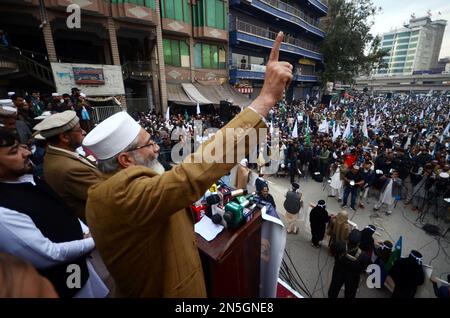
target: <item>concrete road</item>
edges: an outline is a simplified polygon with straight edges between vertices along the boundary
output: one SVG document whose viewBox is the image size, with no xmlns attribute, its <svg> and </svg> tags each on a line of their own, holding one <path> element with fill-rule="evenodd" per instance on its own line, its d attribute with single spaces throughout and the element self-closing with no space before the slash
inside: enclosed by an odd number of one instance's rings
<svg viewBox="0 0 450 318">
<path fill-rule="evenodd" d="M 412 211 L 410 206 L 405 207 L 400 201 L 390 216 L 380 211 L 377 216 L 372 209 L 378 198 L 370 197 L 370 204 L 366 204 L 365 209 L 359 209 L 355 212 L 347 209 L 350 219 L 355 222 L 360 230 L 369 224 L 375 225 L 378 229 L 373 238 L 379 241 L 390 240 L 395 244 L 399 236 L 403 236 L 403 245 L 402 256 L 406 257 L 413 248 L 423 253 L 424 263 L 433 266 L 433 274 L 445 279 L 450 270 L 450 233 L 444 238 L 438 239 L 426 233 L 421 227 L 426 223 L 439 225 L 443 229 L 447 229 L 450 225 L 442 220 L 436 220 L 433 216 L 425 215 L 424 223 L 416 222 L 418 214 Z M 295 267 L 311 294 L 317 298 L 326 297 L 331 278 L 334 259 L 328 255 L 328 242 L 323 242 L 321 249 L 314 249 L 310 243 L 310 235 L 309 222 L 305 222 L 305 213 L 301 217 L 299 234 L 295 235 L 291 234 L 287 236 L 286 251 L 291 257 Z M 338 212 L 342 209 L 336 198 L 328 198 L 328 188 L 311 179 L 307 181 L 302 178 L 299 182 L 305 205 L 310 202 L 314 203 L 323 198 L 327 203 L 327 211 L 332 212 Z M 285 212 L 283 206 L 285 193 L 291 187 L 288 177 L 269 176 L 265 178 L 269 181 L 270 192 L 274 197 L 277 205 L 277 209 L 283 221 Z M 363 273 L 357 297 L 376 298 L 390 297 L 390 293 L 386 288 L 378 289 L 369 289 L 366 284 L 367 275 Z M 426 278 L 426 282 L 418 291 L 415 297 L 435 297 L 431 282 Z M 343 290 L 339 296 L 343 298 Z M 292 266 L 291 271 L 295 271 Z M 252 178 L 256 177 L 255 173 Z"/>
</svg>

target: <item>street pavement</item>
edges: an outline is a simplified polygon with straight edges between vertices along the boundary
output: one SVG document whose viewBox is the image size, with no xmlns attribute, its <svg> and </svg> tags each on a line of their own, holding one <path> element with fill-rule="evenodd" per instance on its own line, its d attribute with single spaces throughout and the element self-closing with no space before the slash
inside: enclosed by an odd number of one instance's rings
<svg viewBox="0 0 450 318">
<path fill-rule="evenodd" d="M 450 271 L 450 232 L 443 238 L 437 238 L 426 233 L 421 227 L 426 223 L 438 225 L 441 229 L 446 230 L 450 225 L 443 220 L 436 220 L 430 213 L 425 215 L 423 223 L 415 221 L 420 214 L 412 211 L 410 206 L 404 206 L 403 202 L 399 202 L 391 215 L 386 215 L 382 210 L 375 214 L 373 206 L 379 198 L 370 197 L 364 209 L 359 208 L 356 212 L 347 209 L 351 221 L 357 224 L 358 229 L 362 229 L 370 223 L 378 227 L 373 239 L 377 241 L 389 240 L 395 244 L 399 236 L 403 236 L 403 245 L 402 256 L 406 257 L 413 248 L 419 251 L 423 254 L 424 263 L 433 267 L 433 274 L 446 280 L 446 276 Z M 328 197 L 328 189 L 327 184 L 317 182 L 311 179 L 297 178 L 303 197 L 305 207 L 301 213 L 299 222 L 300 230 L 297 235 L 291 234 L 287 235 L 286 251 L 294 262 L 290 269 L 293 273 L 297 270 L 307 289 L 316 298 L 327 297 L 327 292 L 330 284 L 334 260 L 328 253 L 328 241 L 322 242 L 322 247 L 318 249 L 312 247 L 310 241 L 310 230 L 305 211 L 310 203 L 314 203 L 323 198 L 327 204 L 328 213 L 336 213 L 342 210 L 340 203 L 334 198 Z M 286 192 L 291 188 L 289 177 L 278 177 L 273 175 L 265 177 L 269 183 L 269 192 L 273 195 L 280 218 L 284 221 L 285 212 L 283 205 Z M 390 297 L 390 293 L 387 288 L 371 289 L 367 287 L 366 280 L 368 276 L 364 272 L 361 276 L 361 280 L 357 295 L 360 298 L 383 298 Z M 427 278 L 425 284 L 419 288 L 416 297 L 425 298 L 434 298 L 433 286 Z M 253 171 L 251 180 L 249 184 L 253 184 L 256 175 Z M 249 186 L 249 191 L 254 191 L 254 187 Z M 339 297 L 344 297 L 342 289 Z M 232 171 L 231 180 L 234 180 Z"/>
</svg>

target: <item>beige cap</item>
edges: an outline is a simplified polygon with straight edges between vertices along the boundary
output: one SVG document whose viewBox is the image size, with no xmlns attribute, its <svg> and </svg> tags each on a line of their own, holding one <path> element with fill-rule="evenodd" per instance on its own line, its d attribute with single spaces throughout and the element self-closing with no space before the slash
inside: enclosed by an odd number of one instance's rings
<svg viewBox="0 0 450 318">
<path fill-rule="evenodd" d="M 75 111 L 68 110 L 61 113 L 57 113 L 50 116 L 46 118 L 32 129 L 39 131 L 41 135 L 45 138 L 51 137 L 63 132 L 67 131 L 73 128 L 79 122 L 79 118 L 76 115 Z"/>
</svg>

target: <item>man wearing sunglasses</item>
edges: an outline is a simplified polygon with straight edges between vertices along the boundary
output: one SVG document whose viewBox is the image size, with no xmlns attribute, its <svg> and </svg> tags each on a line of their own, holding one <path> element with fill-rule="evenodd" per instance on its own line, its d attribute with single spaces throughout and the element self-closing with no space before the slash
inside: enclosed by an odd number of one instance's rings
<svg viewBox="0 0 450 318">
<path fill-rule="evenodd" d="M 227 162 L 226 151 L 237 150 L 237 144 L 245 144 L 245 134 L 237 133 L 237 128 L 250 129 L 267 128 L 263 120 L 269 111 L 282 96 L 285 89 L 292 79 L 292 64 L 277 61 L 283 36 L 281 31 L 274 43 L 267 66 L 264 85 L 258 98 L 220 131 L 224 137 L 226 128 L 235 128 L 236 132 L 230 141 L 225 137 L 219 145 L 225 149 L 221 157 L 223 163 L 198 161 L 192 159 L 206 156 L 209 143 L 215 142 L 215 138 L 205 144 L 194 154 L 186 158 L 190 160 L 174 167 L 169 172 L 164 172 L 157 160 L 160 148 L 150 139 L 150 135 L 126 113 L 115 114 L 101 123 L 88 134 L 82 143 L 97 156 L 99 169 L 108 175 L 108 179 L 94 186 L 89 189 L 86 210 L 86 217 L 98 249 L 116 283 L 118 297 L 206 297 L 206 290 L 200 258 L 196 243 L 192 216 L 186 207 L 198 200 L 213 183 L 226 174 L 243 158 L 232 155 L 233 162 Z M 250 151 L 247 145 L 246 154 Z"/>
</svg>

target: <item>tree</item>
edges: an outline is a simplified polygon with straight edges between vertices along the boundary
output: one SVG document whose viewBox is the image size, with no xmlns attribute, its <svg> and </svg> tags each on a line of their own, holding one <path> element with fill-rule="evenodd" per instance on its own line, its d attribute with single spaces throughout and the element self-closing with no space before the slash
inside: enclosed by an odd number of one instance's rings
<svg viewBox="0 0 450 318">
<path fill-rule="evenodd" d="M 359 74 L 367 74 L 376 66 L 383 65 L 382 58 L 389 53 L 385 50 L 380 49 L 380 44 L 381 40 L 378 36 L 374 37 L 370 32 L 371 27 L 374 22 L 370 20 L 382 9 L 375 6 L 371 0 L 328 0 L 329 8 L 328 15 L 323 22 L 326 36 L 322 44 L 322 50 L 324 61 L 324 69 L 321 73 L 322 83 L 333 82 L 339 81 L 345 84 L 349 84 L 353 82 L 353 78 Z"/>
</svg>

